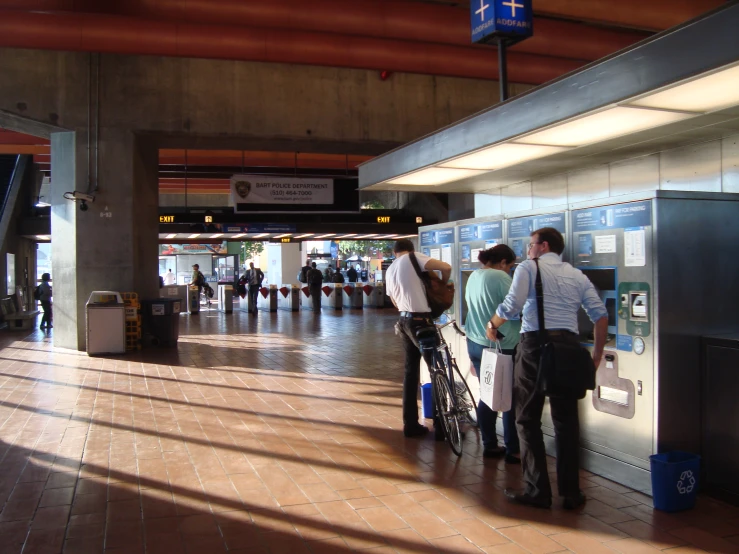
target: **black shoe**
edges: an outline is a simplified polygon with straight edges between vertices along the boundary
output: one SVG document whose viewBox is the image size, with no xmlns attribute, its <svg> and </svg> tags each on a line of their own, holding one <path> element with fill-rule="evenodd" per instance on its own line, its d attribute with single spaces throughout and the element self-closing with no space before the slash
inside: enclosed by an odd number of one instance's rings
<svg viewBox="0 0 739 554">
<path fill-rule="evenodd" d="M 513 489 L 505 489 L 504 493 L 510 502 L 522 505 L 545 509 L 549 509 L 551 506 L 551 498 L 535 497 L 522 493 L 517 492 Z"/>
<path fill-rule="evenodd" d="M 404 426 L 403 435 L 408 438 L 418 437 L 422 437 L 426 435 L 430 430 L 424 425 L 416 424 L 416 426 L 410 425 L 412 426 Z"/>
<path fill-rule="evenodd" d="M 505 462 L 506 464 L 515 465 L 520 465 L 522 460 L 518 457 L 512 454 L 506 454 L 505 457 Z"/>
<path fill-rule="evenodd" d="M 563 508 L 570 510 L 574 510 L 584 505 L 586 501 L 585 495 L 580 491 L 577 496 L 571 497 L 565 497 L 563 503 Z"/>
<path fill-rule="evenodd" d="M 500 446 L 495 446 L 497 447 L 485 448 L 483 452 L 483 458 L 498 458 L 503 456 L 506 452 L 505 448 Z"/>
</svg>

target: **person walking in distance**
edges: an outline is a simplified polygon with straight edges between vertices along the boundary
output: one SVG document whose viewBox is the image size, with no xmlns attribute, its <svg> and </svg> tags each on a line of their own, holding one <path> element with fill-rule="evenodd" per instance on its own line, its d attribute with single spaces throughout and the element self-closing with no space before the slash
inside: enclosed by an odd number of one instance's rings
<svg viewBox="0 0 739 554">
<path fill-rule="evenodd" d="M 38 286 L 39 290 L 39 300 L 40 300 L 43 312 L 42 320 L 40 325 L 40 329 L 49 329 L 53 328 L 52 295 L 52 288 L 49 282 L 51 278 L 50 273 L 44 273 L 42 276 L 42 283 Z"/>
<path fill-rule="evenodd" d="M 347 278 L 349 282 L 353 283 L 357 282 L 358 278 L 358 274 L 356 270 L 353 266 L 349 265 L 347 269 Z"/>
<path fill-rule="evenodd" d="M 262 284 L 264 278 L 264 274 L 260 268 L 256 268 L 253 262 L 250 262 L 250 269 L 246 271 L 245 278 L 248 284 L 248 311 L 253 314 L 257 314 L 257 296 Z"/>
<path fill-rule="evenodd" d="M 416 333 L 423 328 L 435 328 L 423 283 L 414 269 L 410 256 L 415 257 L 422 272 L 437 270 L 441 272 L 442 281 L 447 282 L 451 274 L 451 265 L 422 254 L 415 253 L 413 243 L 407 239 L 396 240 L 393 248 L 395 259 L 386 272 L 386 292 L 400 312 L 396 326 L 402 339 L 405 355 L 405 362 L 403 388 L 403 432 L 406 437 L 421 437 L 429 431 L 427 427 L 419 423 L 417 397 L 419 389 L 421 353 Z M 434 425 L 437 440 L 444 440 L 443 431 L 435 419 Z M 427 365 L 434 366 L 430 356 L 426 360 Z"/>
<path fill-rule="evenodd" d="M 176 283 L 176 279 L 174 274 L 170 268 L 167 273 L 164 276 L 164 284 L 168 286 L 171 285 L 175 285 Z"/>
<path fill-rule="evenodd" d="M 313 311 L 317 314 L 320 313 L 321 307 L 321 287 L 323 280 L 323 275 L 321 271 L 317 269 L 316 262 L 311 262 L 311 268 L 307 275 L 307 281 L 309 285 L 309 291 L 312 302 Z"/>
<path fill-rule="evenodd" d="M 510 271 L 516 260 L 516 255 L 508 245 L 500 244 L 490 249 L 481 251 L 477 259 L 484 267 L 473 272 L 466 283 L 465 296 L 468 309 L 465 324 L 466 338 L 468 353 L 478 378 L 480 378 L 483 349 L 491 345 L 486 335 L 486 325 L 494 313 L 498 305 L 503 302 L 511 286 Z M 477 410 L 479 426 L 483 443 L 483 458 L 505 457 L 506 464 L 519 464 L 519 444 L 513 409 L 502 414 L 503 422 L 505 448 L 498 446 L 496 423 L 498 414 L 480 399 Z M 502 327 L 500 345 L 503 354 L 512 355 L 518 343 L 521 325 L 520 320 L 506 322 Z"/>
<path fill-rule="evenodd" d="M 498 329 L 507 321 L 521 314 L 522 324 L 521 340 L 516 353 L 514 369 L 514 402 L 516 406 L 516 420 L 520 443 L 525 489 L 521 492 L 506 488 L 505 493 L 511 502 L 548 509 L 552 501 L 552 491 L 547 470 L 546 454 L 541 427 L 541 419 L 545 398 L 536 388 L 539 361 L 541 353 L 535 282 L 538 270 L 543 284 L 544 321 L 549 341 L 578 345 L 578 311 L 582 306 L 593 323 L 595 337 L 592 357 L 596 368 L 600 365 L 607 334 L 608 317 L 606 309 L 592 284 L 584 274 L 560 259 L 565 246 L 563 236 L 555 228 L 547 227 L 532 232 L 528 253 L 528 260 L 519 265 L 515 272 L 509 293 L 488 324 L 486 333 L 489 340 L 496 340 Z M 585 503 L 585 497 L 579 487 L 579 422 L 577 398 L 549 397 L 551 415 L 554 427 L 557 457 L 556 463 L 558 492 L 566 509 L 574 509 Z"/>
<path fill-rule="evenodd" d="M 198 286 L 198 298 L 200 298 L 205 280 L 204 275 L 200 272 L 199 268 L 199 264 L 195 264 L 191 267 L 193 268 L 193 273 L 191 279 L 190 286 Z"/>
</svg>

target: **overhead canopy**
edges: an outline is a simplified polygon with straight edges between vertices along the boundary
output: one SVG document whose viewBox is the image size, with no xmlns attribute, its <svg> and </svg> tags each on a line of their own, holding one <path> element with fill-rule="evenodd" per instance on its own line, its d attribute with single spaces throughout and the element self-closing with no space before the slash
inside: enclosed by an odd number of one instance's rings
<svg viewBox="0 0 739 554">
<path fill-rule="evenodd" d="M 365 190 L 405 190 L 436 192 L 483 192 L 537 177 L 648 154 L 682 145 L 725 137 L 739 131 L 739 5 L 734 3 L 586 67 L 582 70 L 537 88 L 360 165 L 358 186 Z"/>
</svg>

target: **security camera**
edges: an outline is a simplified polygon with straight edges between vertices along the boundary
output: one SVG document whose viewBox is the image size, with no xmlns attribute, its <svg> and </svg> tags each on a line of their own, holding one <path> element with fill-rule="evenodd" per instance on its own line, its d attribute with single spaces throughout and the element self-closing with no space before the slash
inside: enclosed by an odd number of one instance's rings
<svg viewBox="0 0 739 554">
<path fill-rule="evenodd" d="M 93 202 L 94 200 L 94 196 L 82 192 L 76 191 L 75 190 L 72 194 L 74 200 L 79 200 L 83 202 Z"/>
<path fill-rule="evenodd" d="M 80 210 L 83 211 L 87 211 L 89 207 L 88 206 L 85 200 L 81 200 L 80 205 Z"/>
</svg>

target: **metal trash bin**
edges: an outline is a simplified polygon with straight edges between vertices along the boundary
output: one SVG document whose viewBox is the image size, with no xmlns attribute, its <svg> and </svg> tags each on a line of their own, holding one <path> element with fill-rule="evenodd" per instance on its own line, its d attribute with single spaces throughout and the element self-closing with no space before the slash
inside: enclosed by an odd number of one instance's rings
<svg viewBox="0 0 739 554">
<path fill-rule="evenodd" d="M 200 301 L 198 287 L 196 286 L 188 286 L 188 305 L 190 314 L 199 314 L 200 310 Z"/>
<path fill-rule="evenodd" d="M 288 284 L 284 284 L 279 288 L 278 303 L 278 309 L 286 311 L 299 311 L 300 307 L 300 295 L 301 293 L 299 285 Z"/>
<path fill-rule="evenodd" d="M 363 309 L 363 296 L 364 296 L 362 283 L 348 283 L 343 286 L 343 308 L 350 308 Z"/>
<path fill-rule="evenodd" d="M 226 285 L 218 285 L 218 311 L 225 313 L 233 313 L 233 285 L 228 284 Z"/>
<path fill-rule="evenodd" d="M 125 305 L 119 292 L 113 291 L 93 291 L 86 304 L 86 347 L 88 356 L 103 354 L 122 354 L 126 352 L 125 327 Z"/>
<path fill-rule="evenodd" d="M 258 310 L 270 312 L 276 312 L 278 308 L 278 290 L 277 285 L 269 285 L 269 288 L 263 287 L 259 290 L 257 306 L 258 305 Z"/>
<path fill-rule="evenodd" d="M 322 308 L 328 308 L 337 310 L 341 310 L 343 307 L 343 284 L 337 283 L 324 284 L 322 288 L 322 293 L 321 304 Z"/>
<path fill-rule="evenodd" d="M 179 335 L 179 320 L 182 304 L 179 298 L 162 298 L 151 300 L 143 300 L 141 309 L 142 321 L 142 332 L 145 343 L 155 346 L 176 346 Z"/>
</svg>

